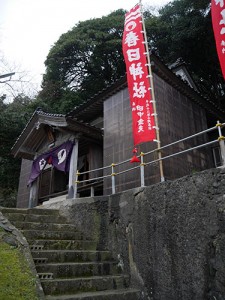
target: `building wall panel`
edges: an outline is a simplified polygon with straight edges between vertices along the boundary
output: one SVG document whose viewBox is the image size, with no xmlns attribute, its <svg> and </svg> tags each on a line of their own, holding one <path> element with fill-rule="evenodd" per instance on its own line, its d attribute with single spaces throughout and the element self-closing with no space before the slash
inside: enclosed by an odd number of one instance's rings
<svg viewBox="0 0 225 300">
<path fill-rule="evenodd" d="M 203 130 L 207 128 L 206 115 L 204 109 L 162 79 L 158 75 L 154 74 L 154 86 L 158 117 L 160 132 L 160 138 L 162 146 L 186 137 Z M 113 163 L 117 163 L 132 157 L 133 144 L 132 129 L 132 121 L 128 89 L 125 88 L 109 98 L 104 103 L 104 167 Z M 164 175 L 166 180 L 171 180 L 206 168 L 211 164 L 209 150 L 203 149 L 194 151 L 163 161 Z M 116 192 L 140 186 L 140 169 L 135 170 L 135 171 L 116 176 Z M 194 146 L 207 141 L 207 136 L 195 138 L 192 140 L 175 145 L 162 151 L 162 156 L 166 156 L 171 154 Z M 159 164 L 145 166 L 145 184 L 149 185 L 160 181 Z M 146 153 L 158 147 L 155 142 L 148 142 L 138 146 L 138 151 Z M 104 181 L 104 188 L 105 194 L 111 194 L 111 176 Z M 132 167 L 136 164 L 127 163 L 115 168 L 116 173 Z M 157 159 L 157 153 L 143 157 L 147 161 Z M 105 171 L 105 175 L 109 175 L 110 171 Z"/>
</svg>

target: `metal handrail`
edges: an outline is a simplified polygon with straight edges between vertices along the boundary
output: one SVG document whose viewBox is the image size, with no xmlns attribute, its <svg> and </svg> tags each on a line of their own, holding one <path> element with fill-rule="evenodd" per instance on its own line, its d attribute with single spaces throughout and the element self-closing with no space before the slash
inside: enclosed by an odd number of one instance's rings
<svg viewBox="0 0 225 300">
<path fill-rule="evenodd" d="M 225 149 L 224 142 L 225 138 L 222 135 L 221 128 L 225 127 L 225 123 L 220 124 L 219 120 L 216 125 L 210 128 L 197 133 L 166 145 L 155 149 L 145 153 L 141 153 L 138 157 L 140 157 L 141 161 L 140 165 L 118 172 L 115 172 L 115 168 L 130 161 L 130 158 L 121 162 L 117 163 L 113 163 L 107 166 L 95 169 L 82 172 L 77 171 L 76 178 L 76 184 L 95 181 L 102 179 L 112 177 L 112 190 L 115 194 L 115 176 L 121 175 L 134 170 L 140 168 L 141 172 L 141 186 L 145 185 L 144 184 L 144 166 L 151 165 L 163 160 L 183 154 L 200 148 L 206 147 L 215 143 L 219 142 L 221 148 L 222 158 L 225 166 Z M 205 134 L 214 130 L 218 128 L 219 137 L 218 139 L 187 149 L 168 155 L 164 157 L 147 162 L 144 163 L 143 158 L 145 156 L 169 147 L 174 145 L 191 139 L 198 136 Z M 106 175 L 92 178 L 79 181 L 78 178 L 81 175 L 103 170 L 110 169 L 111 167 L 111 174 Z"/>
<path fill-rule="evenodd" d="M 176 156 L 182 154 L 189 152 L 196 149 L 202 148 L 204 147 L 212 144 L 218 142 L 218 140 L 216 140 L 203 144 L 199 145 L 185 150 L 178 152 L 175 153 L 161 158 L 162 159 L 158 159 L 147 163 L 145 163 L 145 165 L 149 165 L 153 163 L 157 162 L 161 160 L 164 160 L 168 158 Z"/>
</svg>

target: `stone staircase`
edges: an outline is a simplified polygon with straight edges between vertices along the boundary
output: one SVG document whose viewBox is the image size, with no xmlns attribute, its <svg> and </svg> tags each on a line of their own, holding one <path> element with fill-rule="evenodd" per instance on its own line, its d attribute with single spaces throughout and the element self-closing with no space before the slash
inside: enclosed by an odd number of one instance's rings
<svg viewBox="0 0 225 300">
<path fill-rule="evenodd" d="M 60 216 L 58 210 L 42 209 L 14 209 L 4 208 L 0 210 L 10 221 L 14 226 L 18 228 L 27 239 L 40 281 L 45 294 L 46 300 L 68 300 L 83 299 L 87 300 L 102 299 L 133 300 L 140 299 L 140 292 L 129 287 L 129 275 L 123 274 L 118 266 L 118 262 L 113 259 L 109 251 L 104 250 L 100 251 L 96 251 L 96 242 L 92 240 L 87 240 L 83 233 L 77 231 L 75 226 L 71 224 L 62 216 Z"/>
</svg>

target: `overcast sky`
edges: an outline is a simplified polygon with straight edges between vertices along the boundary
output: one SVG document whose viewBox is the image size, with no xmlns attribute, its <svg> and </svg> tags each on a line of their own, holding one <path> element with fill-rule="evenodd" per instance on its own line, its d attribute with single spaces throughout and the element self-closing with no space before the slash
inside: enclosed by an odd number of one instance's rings
<svg viewBox="0 0 225 300">
<path fill-rule="evenodd" d="M 138 0 L 83 0 L 79 1 L 73 0 L 0 0 L 0 52 L 9 63 L 19 66 L 20 70 L 25 70 L 29 72 L 34 82 L 40 84 L 42 75 L 45 71 L 44 62 L 47 55 L 52 45 L 57 41 L 61 34 L 66 32 L 74 26 L 77 22 L 106 15 L 113 11 L 121 8 L 129 10 L 138 3 Z M 150 0 L 146 1 L 142 0 L 143 5 L 159 6 L 168 3 L 170 0 Z"/>
</svg>

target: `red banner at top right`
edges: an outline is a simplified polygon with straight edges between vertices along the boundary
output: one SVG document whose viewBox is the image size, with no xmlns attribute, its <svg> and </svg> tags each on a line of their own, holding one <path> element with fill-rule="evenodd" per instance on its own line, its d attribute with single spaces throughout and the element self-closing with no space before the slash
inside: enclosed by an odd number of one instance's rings
<svg viewBox="0 0 225 300">
<path fill-rule="evenodd" d="M 212 0 L 211 3 L 211 10 L 212 22 L 217 51 L 223 76 L 225 80 L 225 0 Z"/>
</svg>

